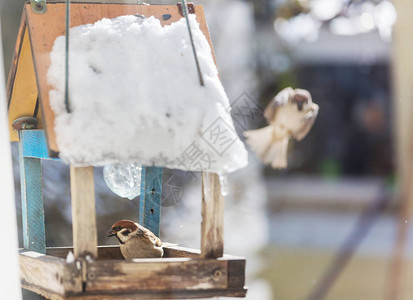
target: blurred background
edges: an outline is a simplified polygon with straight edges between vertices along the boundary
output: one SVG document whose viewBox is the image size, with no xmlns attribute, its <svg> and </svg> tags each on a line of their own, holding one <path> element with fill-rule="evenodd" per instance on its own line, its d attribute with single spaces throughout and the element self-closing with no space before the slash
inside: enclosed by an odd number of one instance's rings
<svg viewBox="0 0 413 300">
<path fill-rule="evenodd" d="M 395 116 L 392 67 L 398 60 L 394 26 L 399 12 L 396 3 L 386 0 L 210 0 L 194 2 L 204 5 L 221 77 L 232 106 L 232 115 L 239 135 L 245 130 L 264 126 L 263 109 L 276 93 L 288 86 L 307 89 L 320 107 L 320 113 L 310 134 L 301 142 L 290 142 L 288 168 L 280 172 L 264 167 L 251 152 L 249 167 L 230 175 L 225 217 L 225 252 L 247 257 L 247 284 L 249 288 L 247 299 L 332 299 L 413 299 L 413 286 L 407 284 L 395 291 L 391 288 L 409 280 L 409 255 L 413 254 L 413 243 L 403 233 L 396 239 L 398 233 L 409 228 L 409 213 L 400 194 L 401 180 L 396 180 L 398 157 L 405 152 L 396 141 L 402 135 L 396 128 Z M 199 248 L 200 224 L 201 184 L 199 174 L 167 170 L 164 175 L 161 239 L 190 247 Z M 72 244 L 69 167 L 57 162 L 44 161 L 43 166 L 44 199 L 46 210 L 47 246 L 66 246 Z M 115 244 L 104 236 L 106 231 L 117 219 L 138 219 L 139 199 L 129 200 L 117 197 L 107 188 L 102 175 L 102 168 L 95 168 L 99 238 L 99 244 Z M 6 77 L 11 63 L 24 0 L 0 1 L 0 9 Z M 20 188 L 17 144 L 13 146 L 17 210 L 20 214 Z M 176 4 L 176 1 L 145 1 L 151 4 Z M 25 299 L 39 299 L 31 294 L 25 293 Z M 408 253 L 396 252 L 406 246 Z"/>
</svg>

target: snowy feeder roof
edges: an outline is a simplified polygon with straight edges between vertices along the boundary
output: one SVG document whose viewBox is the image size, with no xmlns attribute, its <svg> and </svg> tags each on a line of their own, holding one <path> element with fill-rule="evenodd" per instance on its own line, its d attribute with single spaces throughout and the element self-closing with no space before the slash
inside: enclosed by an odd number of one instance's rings
<svg viewBox="0 0 413 300">
<path fill-rule="evenodd" d="M 73 26 L 70 31 L 69 90 L 70 114 L 66 110 L 64 101 L 65 47 L 65 38 L 61 35 L 50 41 L 50 60 L 45 78 L 47 87 L 41 94 L 44 111 L 46 115 L 46 127 L 49 149 L 59 153 L 60 157 L 76 166 L 97 166 L 117 162 L 137 162 L 141 164 L 196 171 L 208 171 L 220 173 L 228 173 L 243 167 L 247 164 L 247 153 L 236 133 L 231 119 L 229 102 L 219 78 L 206 28 L 201 28 L 194 14 L 189 17 L 205 85 L 200 86 L 185 18 L 168 23 L 153 17 L 143 18 L 136 15 L 127 15 L 110 19 L 104 18 L 92 24 Z"/>
</svg>

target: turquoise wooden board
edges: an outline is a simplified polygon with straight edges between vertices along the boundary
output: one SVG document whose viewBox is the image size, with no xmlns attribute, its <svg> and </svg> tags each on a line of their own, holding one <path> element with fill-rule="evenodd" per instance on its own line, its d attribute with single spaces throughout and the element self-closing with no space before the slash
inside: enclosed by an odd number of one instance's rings
<svg viewBox="0 0 413 300">
<path fill-rule="evenodd" d="M 141 193 L 140 200 L 139 223 L 150 230 L 159 238 L 160 232 L 160 225 L 161 205 L 162 183 L 162 176 L 163 172 L 162 168 L 154 167 L 143 167 L 141 174 Z"/>
<path fill-rule="evenodd" d="M 61 160 L 56 158 L 51 158 L 48 153 L 48 150 L 44 130 L 21 130 L 20 133 L 20 143 L 22 143 L 22 153 L 23 157 L 27 157 L 44 159 Z"/>
<path fill-rule="evenodd" d="M 20 166 L 21 194 L 22 212 L 23 244 L 25 249 L 45 254 L 46 253 L 45 232 L 45 228 L 44 211 L 42 189 L 42 183 L 41 160 L 38 158 L 23 157 L 24 149 L 24 137 L 22 138 L 24 131 L 21 131 L 19 146 Z"/>
</svg>

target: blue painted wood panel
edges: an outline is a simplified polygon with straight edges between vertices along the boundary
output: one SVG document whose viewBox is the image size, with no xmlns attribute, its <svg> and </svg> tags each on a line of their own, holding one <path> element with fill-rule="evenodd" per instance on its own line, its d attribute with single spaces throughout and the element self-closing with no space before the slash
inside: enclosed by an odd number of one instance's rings
<svg viewBox="0 0 413 300">
<path fill-rule="evenodd" d="M 21 131 L 19 146 L 20 166 L 21 194 L 22 212 L 23 244 L 25 249 L 45 254 L 46 253 L 45 232 L 45 228 L 44 211 L 42 189 L 42 183 L 41 160 L 37 158 L 24 157 L 24 142 L 23 131 Z"/>
<path fill-rule="evenodd" d="M 139 223 L 153 232 L 158 238 L 160 234 L 160 225 L 161 205 L 162 183 L 162 176 L 163 172 L 162 168 L 154 167 L 142 167 L 141 178 L 141 193 L 140 200 Z"/>
<path fill-rule="evenodd" d="M 43 130 L 21 130 L 20 133 L 20 141 L 22 144 L 22 153 L 23 157 L 39 158 L 43 159 L 47 159 L 60 160 L 57 158 L 53 158 L 49 157 L 45 134 Z"/>
</svg>

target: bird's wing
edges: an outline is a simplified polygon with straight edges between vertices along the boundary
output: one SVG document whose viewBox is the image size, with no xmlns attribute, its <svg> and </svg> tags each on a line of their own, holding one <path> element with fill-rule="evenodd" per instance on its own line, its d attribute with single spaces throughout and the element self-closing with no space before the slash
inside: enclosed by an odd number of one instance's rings
<svg viewBox="0 0 413 300">
<path fill-rule="evenodd" d="M 270 124 L 271 124 L 273 120 L 277 110 L 280 106 L 287 104 L 288 101 L 290 97 L 294 92 L 294 90 L 290 87 L 284 89 L 276 95 L 272 101 L 268 104 L 264 112 L 264 117 L 269 125 Z"/>
<path fill-rule="evenodd" d="M 142 228 L 142 229 L 144 236 L 145 237 L 152 242 L 155 246 L 160 247 L 162 246 L 162 241 L 157 237 L 149 230 L 143 227 Z"/>
<path fill-rule="evenodd" d="M 301 140 L 308 134 L 312 127 L 317 117 L 318 113 L 318 105 L 314 103 L 313 104 L 315 109 L 307 113 L 303 122 L 303 126 L 297 131 L 296 132 L 292 132 L 292 136 L 297 140 L 299 141 Z"/>
</svg>

